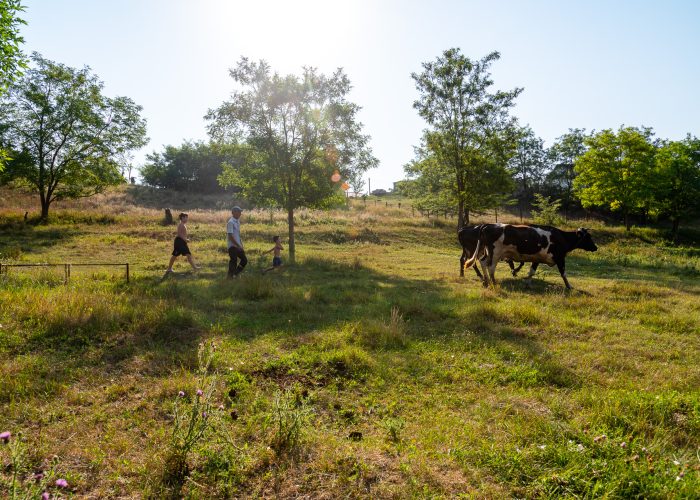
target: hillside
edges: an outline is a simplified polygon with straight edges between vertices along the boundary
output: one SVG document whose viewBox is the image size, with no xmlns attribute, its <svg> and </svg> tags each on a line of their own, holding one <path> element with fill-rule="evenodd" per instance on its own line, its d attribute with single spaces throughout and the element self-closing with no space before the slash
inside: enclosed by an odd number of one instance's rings
<svg viewBox="0 0 700 500">
<path fill-rule="evenodd" d="M 263 276 L 275 233 L 286 241 L 285 214 L 266 211 L 245 211 L 241 229 L 250 262 L 240 279 L 226 281 L 225 225 L 229 201 L 223 197 L 203 200 L 138 189 L 123 189 L 94 198 L 57 206 L 47 226 L 22 220 L 33 201 L 4 191 L 0 195 L 0 259 L 3 263 L 130 262 L 130 282 L 126 283 L 122 269 L 73 267 L 69 284 L 63 284 L 63 269 L 9 268 L 0 277 L 0 431 L 10 431 L 25 447 L 23 489 L 32 488 L 34 472 L 68 480 L 66 493 L 81 497 L 166 497 L 219 498 L 261 496 L 360 497 L 386 498 L 471 496 L 481 498 L 526 497 L 691 498 L 700 490 L 700 253 L 694 246 L 668 246 L 656 229 L 625 229 L 596 222 L 570 221 L 570 226 L 587 225 L 600 249 L 595 254 L 577 250 L 567 258 L 567 273 L 574 290 L 567 293 L 556 270 L 541 266 L 531 286 L 498 266 L 499 287 L 484 290 L 471 269 L 460 279 L 454 219 L 412 216 L 410 208 L 354 201 L 349 210 L 298 212 L 297 264 Z M 176 227 L 161 225 L 163 207 L 190 212 L 191 250 L 204 269 L 195 273 L 179 261 L 175 274 L 162 281 Z M 0 493 L 9 493 L 12 476 L 1 468 Z M 0 445 L 1 461 L 9 463 L 9 446 Z"/>
</svg>

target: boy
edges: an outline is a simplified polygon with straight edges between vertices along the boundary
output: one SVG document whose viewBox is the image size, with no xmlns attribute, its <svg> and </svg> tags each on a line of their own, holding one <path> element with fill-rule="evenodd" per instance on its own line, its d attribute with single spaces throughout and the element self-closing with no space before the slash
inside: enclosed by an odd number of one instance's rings
<svg viewBox="0 0 700 500">
<path fill-rule="evenodd" d="M 273 239 L 275 246 L 269 250 L 264 253 L 274 252 L 273 257 L 272 267 L 263 270 L 263 274 L 269 271 L 279 268 L 282 264 L 281 256 L 281 252 L 283 248 L 280 242 L 280 236 L 274 236 Z"/>
<path fill-rule="evenodd" d="M 188 241 L 186 224 L 188 220 L 188 213 L 181 213 L 178 215 L 180 222 L 177 229 L 177 235 L 174 241 L 174 249 L 168 267 L 166 271 L 166 275 L 173 272 L 172 266 L 179 255 L 187 256 L 186 257 L 193 269 L 201 269 L 195 263 L 187 244 Z"/>
</svg>

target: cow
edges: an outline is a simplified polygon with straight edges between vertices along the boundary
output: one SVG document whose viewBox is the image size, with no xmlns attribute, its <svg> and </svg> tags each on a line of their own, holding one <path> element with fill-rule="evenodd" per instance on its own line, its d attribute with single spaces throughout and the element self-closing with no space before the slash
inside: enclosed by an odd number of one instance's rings
<svg viewBox="0 0 700 500">
<path fill-rule="evenodd" d="M 488 286 L 488 281 L 495 285 L 495 267 L 500 260 L 508 258 L 522 262 L 531 262 L 532 265 L 527 277 L 529 279 L 534 275 L 539 264 L 544 263 L 550 266 L 556 265 L 568 290 L 572 288 L 568 281 L 565 270 L 565 256 L 574 249 L 582 249 L 588 251 L 597 251 L 597 247 L 587 229 L 579 228 L 575 231 L 565 231 L 549 226 L 543 226 L 535 225 L 531 226 L 502 224 L 483 225 L 480 231 L 476 248 L 471 257 L 466 263 L 467 268 L 474 264 L 478 256 L 485 278 L 485 286 Z"/>
<path fill-rule="evenodd" d="M 458 233 L 458 238 L 463 250 L 460 260 L 460 277 L 464 277 L 464 272 L 465 264 L 470 257 L 474 254 L 481 230 L 486 224 L 470 226 L 461 227 Z M 507 261 L 511 269 L 512 275 L 515 277 L 525 263 L 521 262 L 517 269 L 514 267 L 513 260 L 508 259 Z M 483 281 L 484 279 L 476 266 L 473 267 L 478 277 Z"/>
</svg>

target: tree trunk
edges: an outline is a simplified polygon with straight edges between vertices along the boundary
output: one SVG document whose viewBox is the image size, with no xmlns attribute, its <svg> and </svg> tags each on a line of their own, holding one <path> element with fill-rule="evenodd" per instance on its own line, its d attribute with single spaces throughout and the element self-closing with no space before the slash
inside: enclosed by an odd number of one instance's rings
<svg viewBox="0 0 700 500">
<path fill-rule="evenodd" d="M 673 219 L 672 234 L 672 241 L 676 244 L 677 240 L 679 225 L 680 220 L 678 216 Z"/>
<path fill-rule="evenodd" d="M 465 225 L 468 225 L 470 222 L 470 212 L 468 208 L 465 208 L 464 211 L 464 221 Z"/>
<path fill-rule="evenodd" d="M 458 202 L 458 230 L 462 228 L 464 225 L 468 223 L 468 221 L 465 222 L 464 206 L 464 202 L 460 199 Z"/>
<path fill-rule="evenodd" d="M 631 225 L 628 212 L 626 210 L 624 213 L 624 221 L 626 229 L 626 231 L 630 231 L 631 227 Z"/>
<path fill-rule="evenodd" d="M 294 223 L 294 208 L 288 208 L 288 217 L 289 239 L 288 247 L 289 251 L 289 259 L 290 263 L 295 263 L 295 249 L 294 228 L 295 230 Z"/>
<path fill-rule="evenodd" d="M 48 221 L 49 211 L 50 202 L 42 197 L 41 202 L 41 221 L 45 222 Z"/>
</svg>

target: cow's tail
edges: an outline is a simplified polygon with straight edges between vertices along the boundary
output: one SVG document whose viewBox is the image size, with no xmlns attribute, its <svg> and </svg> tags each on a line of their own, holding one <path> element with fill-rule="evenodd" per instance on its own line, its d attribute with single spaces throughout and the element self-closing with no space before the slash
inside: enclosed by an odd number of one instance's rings
<svg viewBox="0 0 700 500">
<path fill-rule="evenodd" d="M 480 251 L 481 239 L 481 235 L 480 233 L 473 255 L 466 261 L 464 269 L 467 269 L 471 267 L 475 262 L 478 256 Z"/>
</svg>

